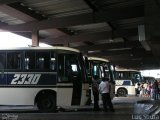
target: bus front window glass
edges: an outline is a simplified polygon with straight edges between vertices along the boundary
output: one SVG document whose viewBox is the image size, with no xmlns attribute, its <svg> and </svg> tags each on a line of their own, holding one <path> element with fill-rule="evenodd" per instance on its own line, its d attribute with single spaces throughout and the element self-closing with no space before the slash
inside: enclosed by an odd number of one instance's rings
<svg viewBox="0 0 160 120">
<path fill-rule="evenodd" d="M 100 73 L 101 77 L 99 78 L 104 78 L 104 72 L 103 65 L 100 65 Z"/>
<path fill-rule="evenodd" d="M 108 68 L 107 64 L 104 64 L 105 76 L 105 77 L 110 78 L 109 68 Z"/>
<path fill-rule="evenodd" d="M 94 76 L 97 75 L 97 66 L 95 64 L 93 67 L 93 74 Z"/>
<path fill-rule="evenodd" d="M 72 64 L 71 67 L 72 65 L 72 71 L 74 72 L 78 72 L 78 68 L 76 64 Z"/>
<path fill-rule="evenodd" d="M 138 73 L 134 74 L 134 83 L 141 82 L 140 74 L 136 74 Z"/>
<path fill-rule="evenodd" d="M 58 57 L 58 77 L 59 75 L 58 80 L 58 82 L 71 82 L 72 80 L 73 75 L 77 75 L 79 72 L 77 57 L 76 55 L 72 55 L 68 54 L 68 55 L 59 54 Z"/>
<path fill-rule="evenodd" d="M 21 54 L 19 53 L 7 53 L 7 68 L 10 69 L 21 69 Z"/>
</svg>

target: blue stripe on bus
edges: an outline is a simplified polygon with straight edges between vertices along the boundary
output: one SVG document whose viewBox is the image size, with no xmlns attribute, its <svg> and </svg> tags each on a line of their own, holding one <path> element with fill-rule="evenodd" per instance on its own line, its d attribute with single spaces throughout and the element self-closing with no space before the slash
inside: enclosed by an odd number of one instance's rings
<svg viewBox="0 0 160 120">
<path fill-rule="evenodd" d="M 6 82 L 7 74 L 2 74 L 4 75 L 0 75 L 0 85 L 4 85 L 8 82 Z"/>
<path fill-rule="evenodd" d="M 0 85 L 0 88 L 73 88 L 73 85 L 67 86 L 63 86 L 61 85 L 62 86 L 56 85 L 58 86 L 54 85 L 35 85 L 37 86 L 33 85 Z"/>
<path fill-rule="evenodd" d="M 11 74 L 4 74 L 2 78 L 2 76 L 0 76 L 0 85 L 13 85 L 11 84 L 16 85 L 56 85 L 57 81 L 56 82 L 57 78 L 57 75 L 55 74 L 45 74 L 47 73 L 43 74 L 20 74 L 22 73 L 18 74 L 14 74 L 15 73 Z M 37 83 L 34 82 L 37 80 Z M 38 77 L 35 75 L 39 75 Z M 29 83 L 29 79 L 30 77 L 30 81 Z M 30 75 L 32 76 L 29 76 Z"/>
<path fill-rule="evenodd" d="M 131 85 L 131 81 L 127 80 L 124 80 L 122 85 Z"/>
</svg>

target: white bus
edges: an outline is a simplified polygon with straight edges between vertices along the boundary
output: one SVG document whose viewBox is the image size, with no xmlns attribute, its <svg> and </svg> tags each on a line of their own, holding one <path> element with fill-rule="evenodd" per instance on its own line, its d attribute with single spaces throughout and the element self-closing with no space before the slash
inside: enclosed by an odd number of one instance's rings
<svg viewBox="0 0 160 120">
<path fill-rule="evenodd" d="M 122 96 L 124 97 L 128 95 L 134 95 L 136 94 L 135 89 L 135 83 L 139 83 L 137 82 L 141 83 L 142 81 L 142 77 L 140 72 L 136 70 L 122 69 L 117 69 L 115 72 L 115 81 L 116 85 L 115 88 L 115 92 L 117 96 Z"/>
<path fill-rule="evenodd" d="M 86 77 L 87 76 L 83 57 L 79 50 L 67 47 L 51 47 L 47 48 L 37 47 L 27 47 L 25 48 L 20 48 L 0 49 L 0 105 L 36 105 L 40 111 L 45 112 L 50 112 L 55 111 L 58 106 L 61 107 L 77 105 L 85 105 L 89 97 L 88 92 L 89 94 L 89 86 Z"/>
<path fill-rule="evenodd" d="M 107 59 L 95 57 L 88 57 L 89 64 L 89 68 L 88 75 L 90 83 L 90 91 L 91 89 L 91 82 L 94 77 L 94 76 L 98 76 L 99 82 L 98 80 L 99 84 L 103 78 L 108 78 L 110 79 L 111 91 L 111 95 L 110 93 L 112 100 L 115 94 L 115 86 L 114 75 L 113 71 L 114 73 L 113 69 L 114 70 L 112 65 L 111 64 Z M 91 93 L 91 101 L 93 101 L 93 96 Z M 92 92 L 93 91 L 89 92 L 92 93 Z"/>
</svg>

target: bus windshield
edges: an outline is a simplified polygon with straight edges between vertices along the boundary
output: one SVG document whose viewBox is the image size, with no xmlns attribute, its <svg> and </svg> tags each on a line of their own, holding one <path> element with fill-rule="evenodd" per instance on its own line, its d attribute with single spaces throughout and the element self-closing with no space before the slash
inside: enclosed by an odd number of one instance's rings
<svg viewBox="0 0 160 120">
<path fill-rule="evenodd" d="M 110 90 L 111 99 L 113 99 L 115 91 L 115 86 L 113 71 L 114 71 L 113 67 L 107 59 L 100 58 L 96 57 L 88 57 L 88 64 L 89 62 L 88 69 L 88 73 L 90 89 L 92 92 L 91 88 L 92 82 L 94 79 L 97 80 L 98 85 L 99 84 L 103 78 L 109 78 L 109 81 L 111 89 L 110 88 L 111 92 Z M 93 100 L 93 96 L 91 91 L 90 95 L 91 93 L 91 101 Z"/>
</svg>

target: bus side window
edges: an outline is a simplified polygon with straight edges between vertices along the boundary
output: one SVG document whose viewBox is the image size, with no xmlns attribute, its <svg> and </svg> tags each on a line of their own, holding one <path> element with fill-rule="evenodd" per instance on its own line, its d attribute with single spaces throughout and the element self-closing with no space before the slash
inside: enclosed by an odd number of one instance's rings
<svg viewBox="0 0 160 120">
<path fill-rule="evenodd" d="M 5 58 L 5 53 L 0 53 L 0 79 L 3 79 L 4 77 L 4 73 L 5 65 L 6 61 L 5 63 L 6 59 L 5 61 L 6 56 Z M 3 81 L 0 81 L 1 85 Z"/>
<path fill-rule="evenodd" d="M 50 64 L 50 70 L 55 71 L 56 71 L 56 58 L 54 53 L 51 53 Z"/>
<path fill-rule="evenodd" d="M 20 53 L 16 53 L 12 52 L 13 53 L 7 53 L 7 68 L 10 69 L 20 69 L 21 67 L 21 54 Z"/>
<path fill-rule="evenodd" d="M 25 68 L 24 66 L 25 70 L 28 70 L 35 69 L 35 52 L 26 52 L 25 55 L 25 62 L 24 60 L 25 64 Z"/>
<path fill-rule="evenodd" d="M 5 69 L 6 62 L 5 57 L 6 59 L 5 54 L 6 53 L 0 53 L 0 69 Z"/>
<path fill-rule="evenodd" d="M 28 70 L 29 68 L 29 58 L 25 58 L 25 69 Z"/>
<path fill-rule="evenodd" d="M 61 54 L 59 54 L 58 57 L 58 82 L 67 82 L 68 80 L 65 76 L 65 69 L 64 71 L 65 67 L 65 55 Z"/>
<path fill-rule="evenodd" d="M 50 65 L 50 52 L 37 52 L 36 55 L 36 68 L 41 70 L 45 70 L 44 69 L 46 70 L 47 68 L 49 71 Z"/>
<path fill-rule="evenodd" d="M 37 59 L 37 64 L 36 62 L 37 67 L 36 68 L 40 69 L 44 69 L 44 58 L 42 57 L 38 58 Z"/>
</svg>

